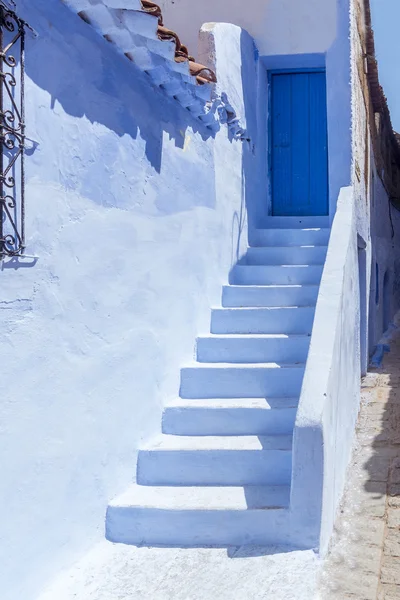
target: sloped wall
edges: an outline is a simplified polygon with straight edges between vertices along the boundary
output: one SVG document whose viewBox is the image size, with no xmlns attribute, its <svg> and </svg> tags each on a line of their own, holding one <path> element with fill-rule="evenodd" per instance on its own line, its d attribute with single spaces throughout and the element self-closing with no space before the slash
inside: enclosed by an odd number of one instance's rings
<svg viewBox="0 0 400 600">
<path fill-rule="evenodd" d="M 38 32 L 38 38 L 28 36 L 26 55 L 27 136 L 32 140 L 27 156 L 27 258 L 3 263 L 1 273 L 0 313 L 2 318 L 0 403 L 1 419 L 0 454 L 2 527 L 0 549 L 2 599 L 33 600 L 45 582 L 103 536 L 106 504 L 134 479 L 136 452 L 141 440 L 159 429 L 162 402 L 178 394 L 180 367 L 192 359 L 196 335 L 209 330 L 210 306 L 219 304 L 222 285 L 247 242 L 246 179 L 252 176 L 252 153 L 244 154 L 244 144 L 231 139 L 224 125 L 214 138 L 177 103 L 168 99 L 91 28 L 66 8 L 61 0 L 19 0 L 18 11 Z M 253 72 L 255 55 L 251 39 L 239 47 L 247 72 Z M 221 81 L 235 75 L 234 89 L 243 91 L 240 70 L 231 75 L 226 64 L 219 62 Z M 248 79 L 240 105 L 245 107 L 256 83 Z"/>
</svg>

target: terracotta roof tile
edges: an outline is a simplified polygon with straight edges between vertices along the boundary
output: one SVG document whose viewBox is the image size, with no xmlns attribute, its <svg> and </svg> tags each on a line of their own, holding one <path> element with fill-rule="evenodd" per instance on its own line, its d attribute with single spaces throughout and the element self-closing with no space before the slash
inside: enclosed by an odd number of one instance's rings
<svg viewBox="0 0 400 600">
<path fill-rule="evenodd" d="M 189 58 L 189 66 L 191 75 L 195 76 L 198 82 L 202 84 L 211 82 L 215 83 L 217 81 L 215 73 L 210 69 L 199 63 L 195 62 Z"/>
<path fill-rule="evenodd" d="M 160 26 L 163 26 L 163 18 L 161 8 L 156 4 L 155 3 L 148 0 L 141 0 L 143 8 L 143 11 L 158 17 L 158 21 Z"/>
<path fill-rule="evenodd" d="M 189 54 L 188 48 L 182 44 L 177 33 L 167 28 L 164 24 L 162 12 L 161 8 L 155 3 L 149 0 L 141 0 L 143 11 L 150 14 L 158 17 L 158 23 L 157 36 L 162 41 L 175 42 L 175 62 L 184 62 L 189 61 L 189 66 L 191 74 L 196 77 L 197 83 L 201 85 L 205 83 L 214 83 L 217 81 L 215 73 L 204 65 L 195 62 L 195 58 Z"/>
</svg>

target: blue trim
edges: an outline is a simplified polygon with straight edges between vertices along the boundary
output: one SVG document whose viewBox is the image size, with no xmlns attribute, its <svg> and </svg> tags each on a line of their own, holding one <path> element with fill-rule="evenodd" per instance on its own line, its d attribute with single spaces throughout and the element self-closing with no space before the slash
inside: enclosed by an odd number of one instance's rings
<svg viewBox="0 0 400 600">
<path fill-rule="evenodd" d="M 285 68 L 267 68 L 268 98 L 268 117 L 267 121 L 268 133 L 268 140 L 267 159 L 268 163 L 267 167 L 268 179 L 268 194 L 267 198 L 268 206 L 268 215 L 271 216 L 273 212 L 272 183 L 272 77 L 281 74 L 293 74 L 316 73 L 322 73 L 326 75 L 326 66 L 321 67 L 307 67 Z M 329 213 L 329 166 L 328 168 L 328 215 Z M 273 57 L 268 57 L 272 60 Z"/>
<path fill-rule="evenodd" d="M 267 70 L 268 90 L 268 125 L 267 123 L 268 131 L 268 198 L 269 202 L 268 211 L 268 216 L 272 215 L 272 204 L 273 200 L 272 195 L 272 76 L 275 72 L 272 70 Z"/>
<path fill-rule="evenodd" d="M 280 55 L 264 55 L 260 56 L 260 59 L 266 69 L 266 70 L 273 69 L 292 69 L 313 67 L 320 68 L 326 68 L 326 53 L 314 53 L 312 54 L 302 54 Z"/>
<path fill-rule="evenodd" d="M 290 74 L 315 73 L 326 73 L 326 69 L 322 67 L 311 67 L 309 68 L 298 68 L 276 69 L 269 69 L 268 72 L 269 75 Z"/>
</svg>

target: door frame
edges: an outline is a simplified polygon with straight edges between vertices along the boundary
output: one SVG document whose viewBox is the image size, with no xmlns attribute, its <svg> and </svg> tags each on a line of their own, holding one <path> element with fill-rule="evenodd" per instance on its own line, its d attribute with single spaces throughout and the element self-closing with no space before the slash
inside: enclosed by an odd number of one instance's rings
<svg viewBox="0 0 400 600">
<path fill-rule="evenodd" d="M 272 161 L 272 78 L 274 75 L 285 74 L 325 73 L 325 80 L 327 80 L 326 67 L 305 67 L 274 69 L 267 69 L 268 94 L 267 98 L 268 106 L 268 120 L 267 124 L 268 134 L 267 145 L 268 143 L 267 160 L 268 185 L 267 196 L 267 212 L 268 216 L 272 216 Z M 329 149 L 328 126 L 328 102 L 326 102 L 327 124 L 327 157 L 328 175 L 327 179 L 328 209 L 328 216 L 330 213 L 329 175 Z"/>
</svg>

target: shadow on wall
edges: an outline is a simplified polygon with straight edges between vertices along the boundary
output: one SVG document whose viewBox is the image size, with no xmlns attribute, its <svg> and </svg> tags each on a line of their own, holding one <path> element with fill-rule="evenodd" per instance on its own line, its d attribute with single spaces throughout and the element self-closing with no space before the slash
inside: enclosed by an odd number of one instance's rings
<svg viewBox="0 0 400 600">
<path fill-rule="evenodd" d="M 15 256 L 11 257 L 7 257 L 1 261 L 0 271 L 3 271 L 5 269 L 12 269 L 17 270 L 21 268 L 31 268 L 35 266 L 38 260 L 38 257 L 20 256 Z"/>
<path fill-rule="evenodd" d="M 390 274 L 388 269 L 385 273 L 383 281 L 383 331 L 386 332 L 388 328 L 390 323 L 391 309 L 391 301 L 392 291 L 390 288 Z"/>
<path fill-rule="evenodd" d="M 264 168 L 267 163 L 265 140 L 266 136 L 267 124 L 263 122 L 266 115 L 258 113 L 258 99 L 266 100 L 266 90 L 260 89 L 267 82 L 261 80 L 259 69 L 259 56 L 258 51 L 253 40 L 245 30 L 241 32 L 241 44 L 242 64 L 241 73 L 244 107 L 246 118 L 246 134 L 250 141 L 243 142 L 242 165 L 242 180 L 244 200 L 248 213 L 249 223 L 255 226 L 259 225 L 259 203 L 267 200 L 267 183 L 263 175 L 265 176 Z M 244 57 L 249 54 L 249 43 L 252 43 L 252 69 L 249 69 Z"/>
<path fill-rule="evenodd" d="M 248 226 L 254 226 L 257 220 L 258 204 L 260 200 L 260 188 L 261 174 L 259 160 L 255 149 L 258 144 L 257 113 L 258 87 L 259 83 L 257 74 L 258 62 L 258 52 L 253 38 L 243 29 L 240 36 L 240 44 L 241 66 L 240 72 L 244 110 L 246 122 L 245 128 L 242 132 L 241 139 L 235 139 L 228 130 L 228 138 L 232 144 L 242 144 L 241 191 L 241 201 L 240 210 L 234 212 L 232 223 L 232 239 L 233 245 L 231 259 L 232 268 L 229 275 L 229 280 L 231 280 L 232 269 L 243 261 L 243 236 L 247 231 Z M 241 125 L 240 120 L 235 113 L 235 118 L 238 122 L 237 127 Z"/>
<path fill-rule="evenodd" d="M 231 281 L 232 270 L 236 264 L 241 263 L 242 249 L 242 240 L 248 226 L 248 220 L 254 222 L 259 191 L 258 184 L 260 173 L 255 150 L 257 131 L 257 62 L 253 59 L 259 56 L 253 40 L 246 31 L 242 30 L 240 38 L 241 64 L 241 76 L 244 111 L 246 123 L 245 139 L 239 140 L 230 139 L 231 143 L 242 144 L 242 151 L 241 202 L 240 211 L 234 213 L 232 223 L 232 241 L 234 245 L 232 249 L 232 267 L 229 277 Z"/>
<path fill-rule="evenodd" d="M 145 157 L 158 174 L 162 169 L 163 137 L 165 133 L 175 142 L 175 146 L 184 150 L 187 127 L 200 134 L 204 141 L 213 136 L 211 132 L 174 101 L 155 88 L 147 79 L 147 75 L 138 70 L 132 62 L 117 53 L 115 48 L 59 1 L 36 0 L 34 8 L 29 0 L 21 0 L 24 18 L 31 21 L 39 35 L 35 40 L 27 35 L 26 74 L 37 86 L 51 95 L 51 109 L 57 113 L 59 103 L 67 115 L 81 119 L 85 117 L 91 124 L 101 124 L 121 138 L 126 135 L 135 140 L 140 137 L 145 143 Z M 105 163 L 115 160 L 116 144 L 109 143 L 102 146 L 100 160 Z M 215 197 L 203 199 L 204 205 L 212 208 L 215 204 Z M 75 132 L 75 138 L 83 144 L 86 140 L 78 138 L 84 132 L 79 130 Z M 132 169 L 134 169 L 136 160 L 141 157 L 132 156 Z M 43 130 L 43 136 L 50 133 Z"/>
<path fill-rule="evenodd" d="M 252 211 L 251 196 L 251 186 L 254 179 L 254 156 L 252 152 L 254 130 L 252 124 L 253 113 L 251 110 L 255 95 L 254 90 L 256 80 L 256 73 L 248 68 L 248 48 L 250 36 L 244 31 L 242 31 L 240 40 L 241 44 L 241 58 L 242 56 L 241 71 L 242 90 L 244 106 L 244 113 L 246 117 L 246 128 L 245 137 L 249 139 L 239 140 L 230 139 L 231 143 L 242 144 L 242 152 L 241 201 L 240 210 L 234 212 L 232 223 L 232 243 L 233 243 L 231 260 L 232 268 L 241 260 L 242 238 L 247 226 L 247 216 Z"/>
</svg>

